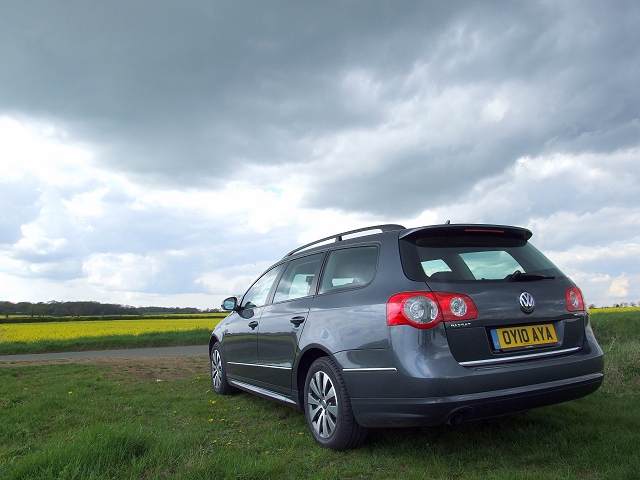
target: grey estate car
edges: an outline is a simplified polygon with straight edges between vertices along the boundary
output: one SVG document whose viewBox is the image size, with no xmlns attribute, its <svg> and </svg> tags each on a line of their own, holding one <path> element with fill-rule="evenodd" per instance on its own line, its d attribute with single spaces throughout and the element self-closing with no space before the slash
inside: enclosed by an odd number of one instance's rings
<svg viewBox="0 0 640 480">
<path fill-rule="evenodd" d="M 223 302 L 223 308 L 231 313 L 213 330 L 209 345 L 213 388 L 222 396 L 242 389 L 304 410 L 313 437 L 320 445 L 337 450 L 356 447 L 363 443 L 368 428 L 450 424 L 513 413 L 579 398 L 597 390 L 603 379 L 604 357 L 591 329 L 588 310 L 578 287 L 528 241 L 533 234 L 527 229 L 512 226 L 448 224 L 407 229 L 399 225 L 380 225 L 327 237 L 294 250 L 260 276 L 242 297 L 230 297 Z"/>
</svg>

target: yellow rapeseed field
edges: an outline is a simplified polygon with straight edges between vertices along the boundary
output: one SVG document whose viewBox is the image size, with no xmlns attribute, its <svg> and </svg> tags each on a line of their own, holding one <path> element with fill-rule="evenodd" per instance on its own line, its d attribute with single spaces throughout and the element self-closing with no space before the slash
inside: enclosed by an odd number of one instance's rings
<svg viewBox="0 0 640 480">
<path fill-rule="evenodd" d="M 640 311 L 640 307 L 614 307 L 610 308 L 602 308 L 590 309 L 590 313 L 595 313 L 595 314 L 599 313 L 603 313 L 626 312 L 636 312 Z"/>
<path fill-rule="evenodd" d="M 117 320 L 95 321 L 48 322 L 32 323 L 10 324 L 0 325 L 0 342 L 35 342 L 45 340 L 65 340 L 79 338 L 119 335 L 138 335 L 144 333 L 178 331 L 184 331 L 202 329 L 211 330 L 222 318 L 200 318 L 194 319 L 166 320 L 162 319 L 146 320 Z"/>
</svg>

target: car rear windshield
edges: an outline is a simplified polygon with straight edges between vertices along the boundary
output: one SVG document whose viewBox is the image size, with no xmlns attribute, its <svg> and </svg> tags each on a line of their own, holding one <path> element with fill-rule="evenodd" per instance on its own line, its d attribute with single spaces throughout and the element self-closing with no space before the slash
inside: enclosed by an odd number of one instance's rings
<svg viewBox="0 0 640 480">
<path fill-rule="evenodd" d="M 448 236 L 438 235 L 431 238 L 426 231 L 424 236 L 414 235 L 407 239 L 400 239 L 400 250 L 403 268 L 408 278 L 418 281 L 435 282 L 449 282 L 531 280 L 564 276 L 556 266 L 524 238 L 512 238 L 499 235 L 456 235 Z"/>
</svg>

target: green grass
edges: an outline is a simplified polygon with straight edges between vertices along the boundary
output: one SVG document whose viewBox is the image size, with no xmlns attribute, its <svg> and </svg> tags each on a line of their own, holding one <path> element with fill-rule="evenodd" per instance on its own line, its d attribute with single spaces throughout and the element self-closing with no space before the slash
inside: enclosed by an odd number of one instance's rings
<svg viewBox="0 0 640 480">
<path fill-rule="evenodd" d="M 639 394 L 640 388 L 640 309 L 601 309 L 592 311 L 591 319 L 593 328 L 599 343 L 605 353 L 605 379 L 604 383 L 608 392 L 625 395 L 631 393 Z"/>
<path fill-rule="evenodd" d="M 362 449 L 337 453 L 317 446 L 309 434 L 302 412 L 247 394 L 219 398 L 211 391 L 206 357 L 187 357 L 177 360 L 127 360 L 119 364 L 57 364 L 22 366 L 15 364 L 0 368 L 0 479 L 211 478 L 257 479 L 262 478 L 372 479 L 403 478 L 456 479 L 637 479 L 640 471 L 640 383 L 637 367 L 640 363 L 640 315 L 596 314 L 592 318 L 594 329 L 607 355 L 607 377 L 599 391 L 582 399 L 513 416 L 450 427 L 374 430 Z"/>
</svg>

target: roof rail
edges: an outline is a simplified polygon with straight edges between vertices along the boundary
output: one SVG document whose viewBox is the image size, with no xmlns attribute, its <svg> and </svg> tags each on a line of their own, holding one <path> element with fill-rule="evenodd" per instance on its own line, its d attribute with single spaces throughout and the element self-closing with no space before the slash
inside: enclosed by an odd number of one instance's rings
<svg viewBox="0 0 640 480">
<path fill-rule="evenodd" d="M 380 230 L 381 232 L 385 232 L 399 230 L 405 230 L 404 226 L 396 224 L 383 224 L 381 225 L 371 226 L 344 232 L 326 237 L 307 244 L 297 248 L 288 253 L 283 258 L 288 257 L 296 253 L 309 248 L 315 245 L 332 240 L 336 242 L 342 241 L 344 237 L 349 235 L 372 230 Z"/>
</svg>

